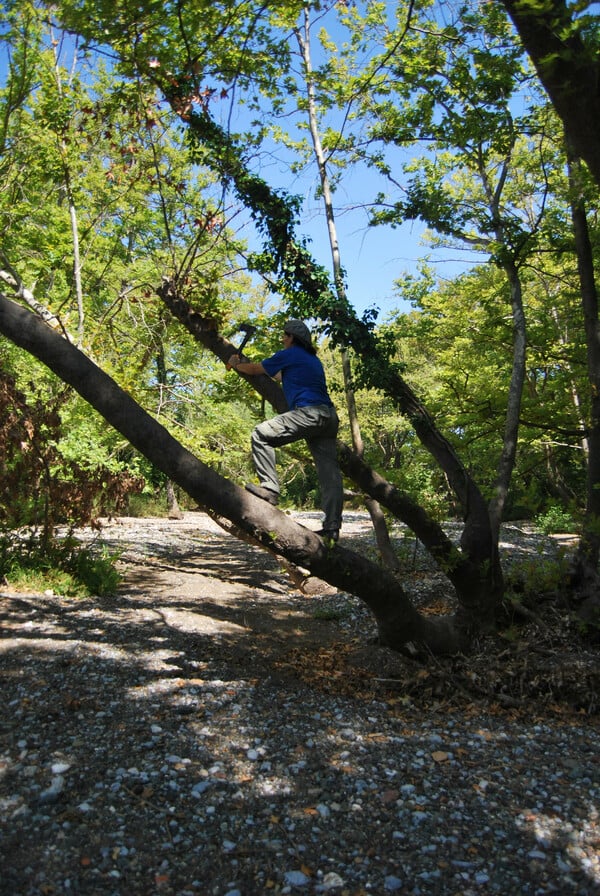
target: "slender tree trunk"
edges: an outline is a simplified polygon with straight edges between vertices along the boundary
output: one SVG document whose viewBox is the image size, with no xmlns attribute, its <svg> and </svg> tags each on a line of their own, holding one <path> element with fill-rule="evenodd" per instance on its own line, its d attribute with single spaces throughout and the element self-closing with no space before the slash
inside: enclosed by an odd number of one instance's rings
<svg viewBox="0 0 600 896">
<path fill-rule="evenodd" d="M 160 418 L 164 403 L 167 399 L 168 394 L 166 390 L 168 377 L 166 363 L 163 340 L 157 337 L 157 352 L 156 356 L 157 376 L 157 381 L 159 389 L 159 399 L 156 413 L 157 419 Z M 183 519 L 183 514 L 178 505 L 174 484 L 171 479 L 167 479 L 165 485 L 168 515 L 170 519 Z"/>
<path fill-rule="evenodd" d="M 69 211 L 73 252 L 73 281 L 78 313 L 77 345 L 81 346 L 83 342 L 85 319 L 81 270 L 81 261 L 77 213 L 68 156 L 68 148 L 67 141 L 63 138 L 60 142 L 60 150 L 62 159 L 64 176 L 64 185 Z M 57 92 L 60 98 L 63 93 L 62 84 L 57 54 L 55 49 L 55 75 Z"/>
<path fill-rule="evenodd" d="M 305 7 L 304 14 L 304 33 L 297 29 L 296 34 L 304 64 L 308 97 L 308 118 L 314 154 L 317 162 L 328 230 L 335 287 L 338 297 L 344 305 L 347 299 L 343 278 L 342 265 L 326 157 L 323 148 L 319 130 L 310 47 L 310 11 Z M 353 446 L 358 457 L 362 458 L 364 454 L 364 445 L 358 417 L 352 374 L 350 357 L 347 348 L 342 348 L 342 367 L 347 407 Z M 374 498 L 366 496 L 365 503 L 371 518 L 378 548 L 383 562 L 392 569 L 399 569 L 399 563 L 391 542 L 385 517 L 380 505 Z"/>
<path fill-rule="evenodd" d="M 490 516 L 495 541 L 499 540 L 499 534 L 516 459 L 520 414 L 525 377 L 526 355 L 526 329 L 520 278 L 515 263 L 509 262 L 504 265 L 510 287 L 513 327 L 513 363 L 509 389 L 501 455 L 499 460 L 493 498 L 490 503 Z"/>
<path fill-rule="evenodd" d="M 526 324 L 520 276 L 515 260 L 518 251 L 507 237 L 502 211 L 502 196 L 508 174 L 513 144 L 511 143 L 501 167 L 495 185 L 491 182 L 481 154 L 479 158 L 479 173 L 488 203 L 490 218 L 494 223 L 495 239 L 500 247 L 501 266 L 506 275 L 509 285 L 513 327 L 513 357 L 501 453 L 498 462 L 493 496 L 489 504 L 489 511 L 493 542 L 497 552 L 500 530 L 516 459 L 519 426 L 526 367 Z"/>
<path fill-rule="evenodd" d="M 579 425 L 581 429 L 581 447 L 587 464 L 589 457 L 589 446 L 583 409 L 583 402 L 571 366 L 567 360 L 563 359 L 562 363 L 564 368 L 569 371 L 570 383 L 570 391 L 574 408 L 577 415 Z M 562 346 L 567 346 L 568 340 L 560 323 L 559 315 L 556 306 L 552 306 L 551 310 L 551 314 L 556 326 L 557 339 Z"/>
<path fill-rule="evenodd" d="M 182 519 L 184 515 L 179 506 L 176 495 L 174 484 L 171 479 L 167 479 L 166 484 L 166 490 L 167 506 L 169 519 Z"/>
<path fill-rule="evenodd" d="M 84 335 L 85 313 L 84 309 L 80 251 L 77 216 L 71 185 L 69 172 L 65 169 L 65 177 L 70 219 L 73 248 L 73 272 L 75 292 L 78 312 L 77 345 L 81 346 Z"/>
</svg>

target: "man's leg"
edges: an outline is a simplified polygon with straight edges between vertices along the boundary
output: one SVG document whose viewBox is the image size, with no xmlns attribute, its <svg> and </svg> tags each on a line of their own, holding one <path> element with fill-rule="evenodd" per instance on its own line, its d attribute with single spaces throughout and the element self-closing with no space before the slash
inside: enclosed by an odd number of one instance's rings
<svg viewBox="0 0 600 896">
<path fill-rule="evenodd" d="M 256 427 L 252 433 L 251 442 L 253 464 L 262 488 L 266 488 L 272 491 L 278 495 L 280 491 L 280 487 L 276 470 L 276 456 L 274 448 L 267 442 L 268 434 L 263 431 L 264 423 Z"/>
<path fill-rule="evenodd" d="M 269 419 L 256 426 L 251 436 L 252 456 L 255 469 L 261 486 L 279 494 L 280 488 L 276 468 L 276 457 L 275 448 L 296 441 L 305 436 L 305 431 L 316 431 L 315 427 L 316 415 L 307 415 L 304 408 L 287 412 Z"/>
<path fill-rule="evenodd" d="M 307 440 L 315 463 L 320 487 L 322 508 L 324 515 L 323 530 L 332 531 L 339 531 L 342 523 L 343 491 L 343 481 L 337 458 L 337 447 L 335 439 L 327 438 Z"/>
<path fill-rule="evenodd" d="M 342 522 L 343 494 L 343 481 L 337 457 L 337 446 L 336 439 L 339 423 L 336 412 L 332 409 L 329 416 L 329 421 L 322 426 L 319 436 L 307 439 L 307 443 L 311 451 L 315 464 L 319 481 L 321 494 L 321 503 L 324 514 L 323 530 L 339 532 Z"/>
<path fill-rule="evenodd" d="M 279 483 L 276 471 L 275 447 L 286 445 L 302 438 L 306 439 L 314 459 L 320 486 L 322 506 L 325 515 L 323 528 L 329 530 L 340 530 L 341 524 L 343 497 L 343 482 L 337 458 L 336 439 L 339 423 L 335 409 L 324 406 L 314 407 L 310 406 L 286 412 L 259 424 L 252 433 L 252 453 L 255 469 L 262 487 L 279 494 Z"/>
</svg>

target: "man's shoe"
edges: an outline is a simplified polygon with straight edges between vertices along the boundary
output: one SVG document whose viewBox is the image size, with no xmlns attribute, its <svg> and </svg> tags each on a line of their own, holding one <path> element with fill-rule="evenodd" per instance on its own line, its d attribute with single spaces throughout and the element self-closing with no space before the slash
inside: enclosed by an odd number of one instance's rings
<svg viewBox="0 0 600 896">
<path fill-rule="evenodd" d="M 271 489 L 265 488 L 249 483 L 245 485 L 245 489 L 256 497 L 266 501 L 273 506 L 277 506 L 279 498 L 278 493 Z"/>
<path fill-rule="evenodd" d="M 321 537 L 325 542 L 330 541 L 337 542 L 339 538 L 339 529 L 321 529 L 316 532 L 317 535 Z"/>
</svg>

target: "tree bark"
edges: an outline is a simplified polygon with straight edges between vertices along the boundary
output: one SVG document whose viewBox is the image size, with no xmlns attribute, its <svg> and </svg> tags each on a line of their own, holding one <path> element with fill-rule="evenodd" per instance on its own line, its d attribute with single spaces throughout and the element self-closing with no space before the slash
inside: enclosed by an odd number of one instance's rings
<svg viewBox="0 0 600 896">
<path fill-rule="evenodd" d="M 345 445 L 339 443 L 340 461 L 343 471 L 365 492 L 371 495 L 406 524 L 426 548 L 455 588 L 459 602 L 466 612 L 483 627 L 493 626 L 495 608 L 501 601 L 504 589 L 502 572 L 498 561 L 491 569 L 485 564 L 478 563 L 452 542 L 439 524 L 428 515 L 426 511 L 410 497 L 400 491 L 371 468 Z"/>
<path fill-rule="evenodd" d="M 171 479 L 166 479 L 166 494 L 168 515 L 169 519 L 182 519 L 184 515 L 179 506 L 175 490 L 174 485 Z"/>
<path fill-rule="evenodd" d="M 542 3 L 529 0 L 501 0 L 513 22 L 522 42 L 555 109 L 563 123 L 568 140 L 577 156 L 585 161 L 596 182 L 600 187 L 600 60 L 595 39 L 585 43 L 578 30 L 573 6 L 561 0 L 548 0 Z"/>
<path fill-rule="evenodd" d="M 600 325 L 598 307 L 598 295 L 594 273 L 594 257 L 584 204 L 579 187 L 578 162 L 571 158 L 569 162 L 569 174 L 572 197 L 571 210 L 577 257 L 586 341 L 588 376 L 590 391 L 590 419 L 587 432 L 587 442 L 588 446 L 586 504 L 583 529 L 577 553 L 574 578 L 580 586 L 596 584 L 600 554 L 600 341 Z"/>
<path fill-rule="evenodd" d="M 188 451 L 109 377 L 78 349 L 53 331 L 38 318 L 0 293 L 0 333 L 40 360 L 62 380 L 70 385 L 139 451 L 202 506 L 225 517 L 265 546 L 321 579 L 362 599 L 375 616 L 381 642 L 396 650 L 408 643 L 424 644 L 432 653 L 451 653 L 467 648 L 470 633 L 467 621 L 462 613 L 446 617 L 423 616 L 414 608 L 399 582 L 391 573 L 367 559 L 339 545 L 329 549 L 316 534 L 296 523 L 288 516 L 217 474 Z"/>
</svg>

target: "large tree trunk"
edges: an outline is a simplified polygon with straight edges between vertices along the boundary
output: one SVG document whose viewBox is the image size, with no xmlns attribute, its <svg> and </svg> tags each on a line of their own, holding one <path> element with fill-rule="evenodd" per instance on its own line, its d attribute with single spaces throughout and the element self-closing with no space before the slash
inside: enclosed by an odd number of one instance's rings
<svg viewBox="0 0 600 896">
<path fill-rule="evenodd" d="M 584 204 L 580 194 L 578 162 L 572 159 L 569 164 L 569 173 L 572 198 L 571 209 L 577 257 L 586 341 L 588 376 L 590 391 L 590 420 L 587 432 L 588 455 L 587 462 L 587 489 L 584 525 L 576 559 L 575 579 L 584 594 L 589 587 L 596 588 L 598 579 L 598 563 L 600 556 L 600 324 L 598 310 L 598 295 L 594 273 L 594 259 Z"/>
<path fill-rule="evenodd" d="M 499 563 L 491 569 L 487 564 L 477 563 L 455 545 L 446 534 L 441 526 L 419 505 L 409 496 L 403 493 L 372 469 L 347 446 L 340 444 L 339 449 L 341 467 L 363 491 L 372 496 L 406 524 L 424 545 L 455 588 L 460 604 L 472 619 L 484 628 L 493 625 L 495 607 L 501 602 L 504 588 L 502 572 Z"/>
<path fill-rule="evenodd" d="M 389 572 L 365 558 L 338 545 L 331 549 L 314 533 L 298 524 L 285 514 L 220 476 L 191 454 L 109 377 L 79 350 L 53 331 L 38 318 L 0 293 L 0 333 L 41 361 L 61 379 L 70 385 L 139 451 L 191 496 L 199 504 L 224 517 L 265 546 L 332 585 L 357 596 L 370 608 L 376 620 L 381 641 L 396 650 L 408 643 L 424 644 L 433 653 L 455 652 L 467 647 L 468 625 L 462 613 L 452 617 L 425 617 L 414 608 L 397 579 Z"/>
<path fill-rule="evenodd" d="M 549 0 L 543 3 L 520 0 L 503 0 L 503 5 L 511 18 L 525 48 L 531 59 L 557 113 L 562 120 L 568 140 L 577 156 L 585 161 L 599 187 L 600 185 L 600 61 L 595 40 L 590 39 L 587 46 L 583 41 L 576 25 L 577 7 L 562 0 Z"/>
</svg>

